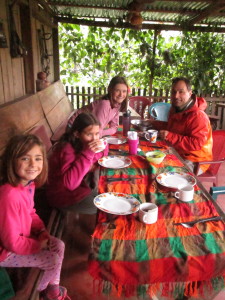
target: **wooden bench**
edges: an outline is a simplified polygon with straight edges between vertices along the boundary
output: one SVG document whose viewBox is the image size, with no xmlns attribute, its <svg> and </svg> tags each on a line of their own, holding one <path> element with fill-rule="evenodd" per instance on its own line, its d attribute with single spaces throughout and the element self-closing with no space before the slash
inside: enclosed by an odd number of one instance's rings
<svg viewBox="0 0 225 300">
<path fill-rule="evenodd" d="M 73 110 L 70 102 L 65 92 L 64 87 L 60 81 L 57 81 L 45 89 L 33 95 L 29 95 L 12 102 L 0 106 L 0 118 L 1 122 L 0 135 L 0 154 L 3 151 L 8 141 L 13 135 L 30 131 L 36 126 L 43 125 L 49 138 L 53 135 L 55 131 L 69 116 Z"/>
<path fill-rule="evenodd" d="M 2 125 L 0 129 L 0 154 L 3 151 L 8 141 L 13 135 L 21 133 L 31 133 L 40 137 L 45 145 L 48 153 L 50 152 L 52 147 L 51 138 L 57 129 L 59 129 L 61 125 L 67 122 L 68 118 L 73 110 L 70 102 L 66 95 L 62 82 L 58 81 L 47 88 L 37 93 L 0 106 L 0 117 Z M 20 279 L 22 287 L 17 290 L 15 296 L 10 300 L 39 300 L 39 296 L 36 290 L 43 271 L 37 268 L 7 268 L 8 273 L 12 278 L 15 273 L 19 274 L 15 280 Z M 64 224 L 64 215 L 56 209 L 52 209 L 46 204 L 44 187 L 35 192 L 35 205 L 38 213 L 45 223 L 51 235 L 61 238 Z M 61 127 L 61 133 L 63 133 L 63 129 Z"/>
</svg>

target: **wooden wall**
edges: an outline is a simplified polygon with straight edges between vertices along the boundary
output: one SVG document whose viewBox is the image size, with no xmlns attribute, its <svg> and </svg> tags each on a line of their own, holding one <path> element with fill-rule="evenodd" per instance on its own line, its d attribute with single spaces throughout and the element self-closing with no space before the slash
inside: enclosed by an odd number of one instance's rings
<svg viewBox="0 0 225 300">
<path fill-rule="evenodd" d="M 48 37 L 52 37 L 46 42 L 48 54 L 53 54 L 53 41 L 52 32 L 57 29 L 57 26 L 52 23 L 52 19 L 50 13 L 37 4 L 44 1 L 42 0 L 18 0 L 12 9 L 18 35 L 25 45 L 28 50 L 28 55 L 23 57 L 11 58 L 10 52 L 9 15 L 8 5 L 11 0 L 0 0 L 0 22 L 3 22 L 4 31 L 6 35 L 8 48 L 0 48 L 0 105 L 14 100 L 29 94 L 34 94 L 36 91 L 36 78 L 38 72 L 43 71 L 41 62 L 40 45 L 38 37 L 38 30 L 44 30 L 45 33 L 49 33 Z M 50 73 L 47 79 L 52 83 L 59 79 L 55 74 L 55 70 L 60 67 L 54 65 L 54 56 L 50 56 Z"/>
</svg>

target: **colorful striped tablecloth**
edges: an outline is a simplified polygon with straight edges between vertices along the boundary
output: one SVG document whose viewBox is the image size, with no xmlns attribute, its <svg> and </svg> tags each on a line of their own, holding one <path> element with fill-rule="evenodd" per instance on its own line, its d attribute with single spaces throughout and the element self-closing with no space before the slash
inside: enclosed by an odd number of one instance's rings
<svg viewBox="0 0 225 300">
<path fill-rule="evenodd" d="M 174 197 L 174 190 L 160 185 L 156 182 L 155 178 L 159 173 L 171 171 L 188 173 L 188 171 L 172 150 L 162 142 L 157 142 L 157 146 L 163 146 L 162 150 L 167 154 L 163 162 L 158 165 L 151 164 L 142 156 L 145 152 L 154 150 L 147 141 L 140 141 L 139 147 L 141 150 L 140 155 L 129 155 L 127 143 L 120 145 L 110 145 L 111 153 L 115 155 L 115 149 L 125 150 L 132 163 L 129 167 L 121 169 L 110 169 L 101 167 L 99 186 L 99 194 L 109 192 L 117 192 L 130 194 L 142 202 L 154 202 L 159 208 L 158 220 L 155 224 L 148 225 L 141 223 L 138 218 L 138 213 L 124 216 L 110 215 L 104 212 L 99 211 L 98 222 L 92 237 L 92 250 L 89 261 L 89 270 L 97 285 L 98 291 L 109 294 L 115 293 L 119 296 L 127 297 L 145 295 L 158 295 L 163 299 L 181 299 L 185 296 L 203 300 L 206 294 L 214 293 L 224 288 L 225 265 L 225 225 L 223 221 L 202 223 L 195 225 L 192 229 L 173 225 L 174 222 L 189 221 L 196 219 L 219 215 L 214 205 L 205 192 L 195 185 L 194 199 L 187 203 L 179 201 Z M 133 181 L 106 182 L 107 177 L 141 177 Z"/>
</svg>

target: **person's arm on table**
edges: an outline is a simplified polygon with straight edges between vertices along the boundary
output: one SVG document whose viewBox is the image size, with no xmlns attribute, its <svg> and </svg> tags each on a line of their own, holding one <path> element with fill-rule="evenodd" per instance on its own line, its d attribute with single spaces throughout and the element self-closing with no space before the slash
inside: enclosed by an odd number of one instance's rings
<svg viewBox="0 0 225 300">
<path fill-rule="evenodd" d="M 188 120 L 186 128 L 186 132 L 182 135 L 182 134 L 171 132 L 173 131 L 165 130 L 161 130 L 159 133 L 160 138 L 165 140 L 170 143 L 175 147 L 180 147 L 178 148 L 186 152 L 198 150 L 202 148 L 202 147 L 206 142 L 208 138 L 210 128 L 206 118 L 203 112 L 199 111 L 199 113 Z"/>
</svg>

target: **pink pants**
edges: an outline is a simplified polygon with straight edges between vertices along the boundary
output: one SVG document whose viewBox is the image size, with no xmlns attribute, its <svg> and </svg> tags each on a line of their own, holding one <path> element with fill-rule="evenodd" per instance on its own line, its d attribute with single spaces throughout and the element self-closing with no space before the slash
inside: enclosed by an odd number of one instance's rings
<svg viewBox="0 0 225 300">
<path fill-rule="evenodd" d="M 58 285 L 60 281 L 60 275 L 64 253 L 65 246 L 63 241 L 52 236 L 51 237 L 49 243 L 49 250 L 42 250 L 38 253 L 29 255 L 20 255 L 13 253 L 9 253 L 7 257 L 4 261 L 0 262 L 0 266 L 5 267 L 37 267 L 44 271 L 42 278 L 37 289 L 39 292 L 47 288 L 48 284 L 54 284 Z"/>
</svg>

